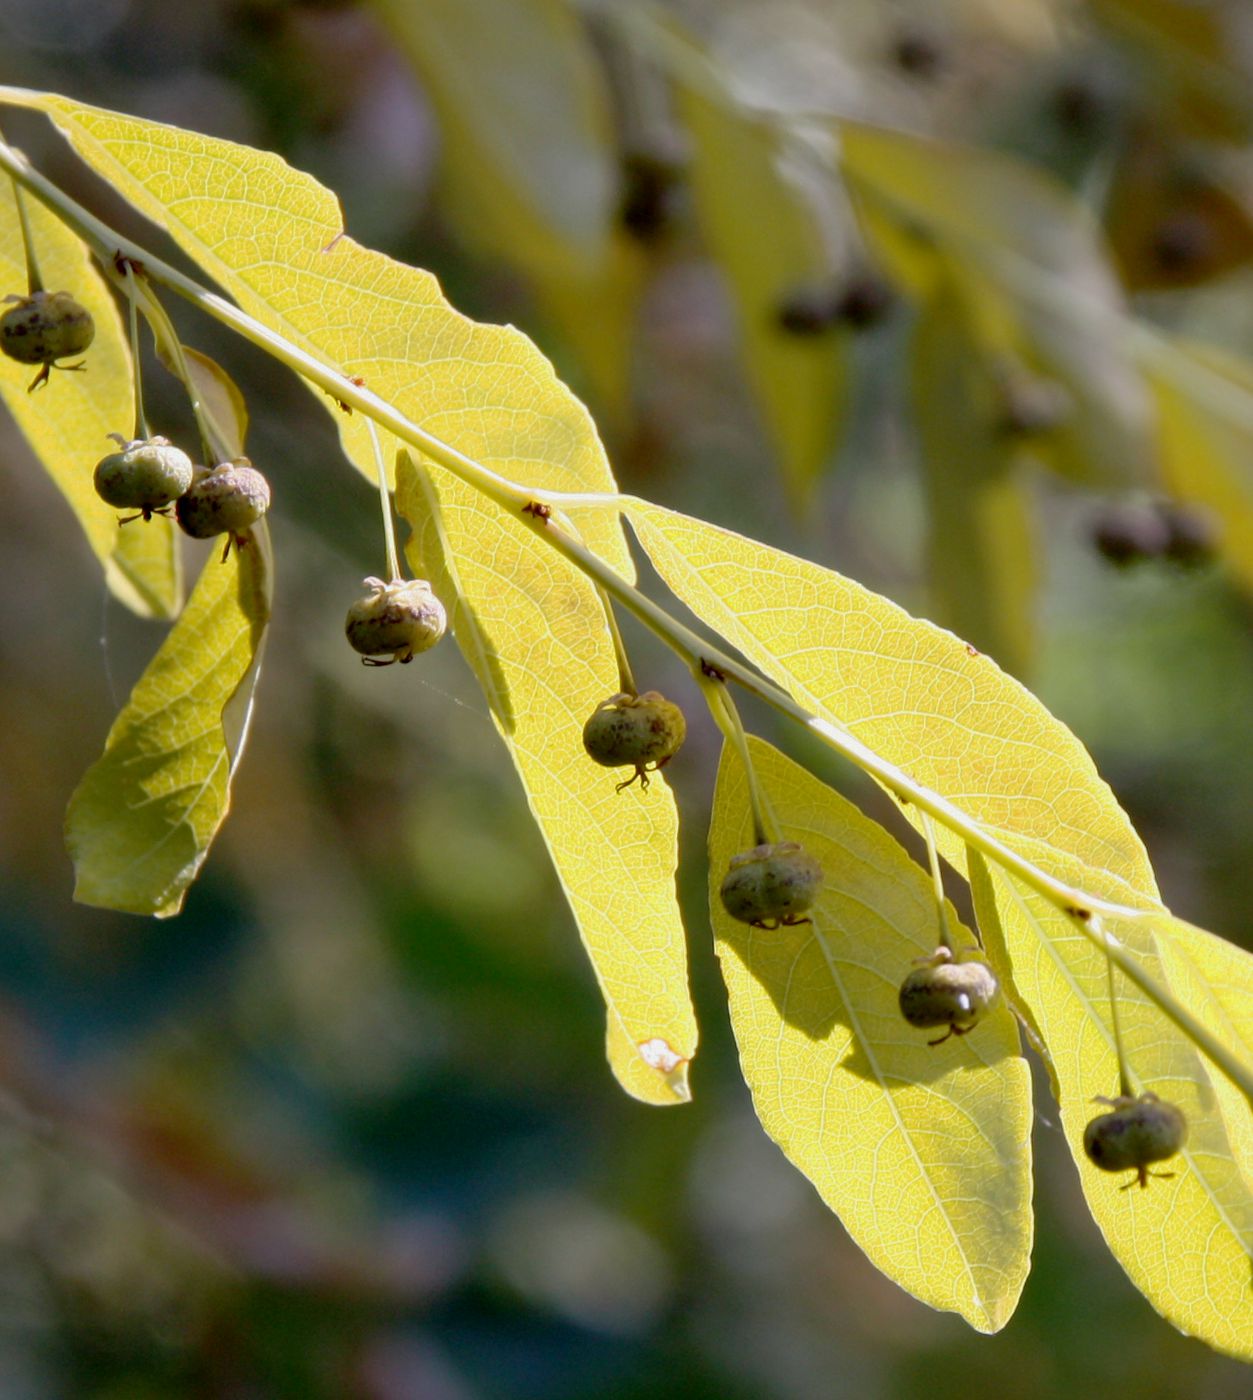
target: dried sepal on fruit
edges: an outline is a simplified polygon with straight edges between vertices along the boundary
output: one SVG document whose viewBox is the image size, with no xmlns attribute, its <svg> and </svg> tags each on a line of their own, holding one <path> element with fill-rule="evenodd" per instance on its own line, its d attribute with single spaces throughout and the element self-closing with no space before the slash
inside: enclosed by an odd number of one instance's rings
<svg viewBox="0 0 1253 1400">
<path fill-rule="evenodd" d="M 1145 1092 L 1138 1097 L 1120 1096 L 1112 1099 L 1100 1097 L 1094 1101 L 1109 1106 L 1111 1111 L 1097 1115 L 1086 1125 L 1083 1142 L 1085 1154 L 1097 1168 L 1111 1173 L 1132 1170 L 1137 1174 L 1121 1188 L 1125 1190 L 1138 1183 L 1142 1189 L 1147 1187 L 1150 1174 L 1164 1179 L 1174 1176 L 1169 1172 L 1149 1172 L 1148 1165 L 1169 1159 L 1181 1150 L 1187 1138 L 1187 1121 L 1181 1109 L 1151 1092 Z"/>
<path fill-rule="evenodd" d="M 727 913 L 736 920 L 753 926 L 770 929 L 809 921 L 806 914 L 814 903 L 823 884 L 824 874 L 821 864 L 797 842 L 781 841 L 761 844 L 732 858 L 720 888 L 720 899 Z"/>
<path fill-rule="evenodd" d="M 244 533 L 265 515 L 270 505 L 271 495 L 267 480 L 246 458 L 241 457 L 232 461 L 219 463 L 210 470 L 200 470 L 175 506 L 176 518 L 183 531 L 194 538 L 209 538 L 225 533 L 229 536 L 223 554 L 224 559 L 233 545 L 240 546 L 245 542 Z"/>
<path fill-rule="evenodd" d="M 363 665 L 380 666 L 410 662 L 415 655 L 433 647 L 443 636 L 447 626 L 446 611 L 425 580 L 394 579 L 390 582 L 368 576 L 363 582 L 370 592 L 352 604 L 347 613 L 345 632 L 350 645 L 362 655 Z"/>
<path fill-rule="evenodd" d="M 638 780 L 645 790 L 649 784 L 648 774 L 661 768 L 681 747 L 686 735 L 686 721 L 681 709 L 656 691 L 648 691 L 638 695 L 624 692 L 613 695 L 599 704 L 585 723 L 582 737 L 585 750 L 594 761 L 604 767 L 633 767 L 634 774 L 616 787 L 619 792 Z"/>
<path fill-rule="evenodd" d="M 77 371 L 82 365 L 60 365 L 59 360 L 83 353 L 94 340 L 94 322 L 90 312 L 65 291 L 51 293 L 40 290 L 25 296 L 9 295 L 4 301 L 15 303 L 0 316 L 0 348 L 7 357 L 24 364 L 38 364 L 43 366 L 29 387 L 32 391 L 47 380 L 51 367 Z"/>
<path fill-rule="evenodd" d="M 96 464 L 93 479 L 96 492 L 108 505 L 137 512 L 123 519 L 123 523 L 140 518 L 150 520 L 153 514 L 168 514 L 170 506 L 182 496 L 193 480 L 194 466 L 189 456 L 163 436 L 128 441 L 119 434 L 110 434 L 119 445 L 119 451 L 109 454 Z"/>
<path fill-rule="evenodd" d="M 933 1047 L 952 1037 L 967 1034 L 997 1002 L 1000 994 L 999 980 L 990 966 L 978 955 L 958 957 L 947 947 L 939 947 L 932 955 L 920 960 L 899 986 L 898 1001 L 902 1016 L 912 1026 L 927 1029 L 946 1026 L 945 1034 L 927 1043 Z"/>
</svg>

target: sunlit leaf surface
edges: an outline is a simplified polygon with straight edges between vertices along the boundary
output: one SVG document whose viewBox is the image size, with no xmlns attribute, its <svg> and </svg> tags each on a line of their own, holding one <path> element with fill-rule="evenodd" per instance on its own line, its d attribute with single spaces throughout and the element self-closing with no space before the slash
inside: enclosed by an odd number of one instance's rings
<svg viewBox="0 0 1253 1400">
<path fill-rule="evenodd" d="M 106 436 L 113 431 L 129 437 L 135 423 L 129 352 L 116 303 L 82 244 L 32 197 L 25 201 L 46 290 L 67 290 L 93 314 L 96 336 L 83 358 L 85 368 L 81 373 L 54 370 L 48 383 L 33 393 L 26 392 L 37 368 L 0 357 L 0 395 L 40 461 L 75 514 L 114 594 L 137 614 L 173 617 L 182 601 L 175 533 L 169 521 L 160 517 L 120 529 L 116 510 L 102 502 L 93 489 L 92 475 L 96 462 L 116 447 Z M 0 294 L 25 294 L 26 268 L 12 184 L 6 179 L 0 185 Z"/>
<path fill-rule="evenodd" d="M 1156 891 L 1142 845 L 1079 741 L 1024 688 L 949 632 L 907 614 L 902 608 L 830 570 L 713 525 L 633 499 L 626 507 L 643 545 L 664 580 L 691 609 L 809 709 L 847 731 L 931 790 L 941 793 L 1011 845 L 1024 843 L 1036 860 L 1067 856 L 1102 869 L 1151 897 Z M 948 848 L 959 867 L 965 857 L 960 843 Z"/>
<path fill-rule="evenodd" d="M 66 820 L 67 843 L 76 869 L 75 898 L 86 904 L 161 917 L 176 914 L 229 807 L 231 774 L 242 746 L 269 612 L 269 563 L 260 535 L 241 548 L 233 548 L 225 561 L 211 555 L 182 615 L 141 677 L 109 733 L 101 758 L 90 768 L 72 797 Z"/>
<path fill-rule="evenodd" d="M 738 924 L 724 912 L 717 891 L 732 855 L 754 844 L 744 771 L 733 751 L 723 750 L 710 837 L 710 894 L 712 918 L 743 1069 L 764 1127 L 816 1187 L 874 1263 L 908 1291 L 936 1308 L 956 1311 L 980 1331 L 997 1331 L 1011 1316 L 1027 1273 L 1032 1234 L 1030 1080 L 1012 1015 L 1001 1006 L 968 1034 L 934 1046 L 900 1017 L 896 992 L 914 960 L 935 950 L 939 916 L 928 877 L 889 834 L 824 784 L 764 742 L 749 740 L 753 760 L 784 837 L 798 841 L 822 862 L 827 877 L 811 922 L 769 931 Z M 959 939 L 971 946 L 976 941 L 949 910 Z"/>
</svg>

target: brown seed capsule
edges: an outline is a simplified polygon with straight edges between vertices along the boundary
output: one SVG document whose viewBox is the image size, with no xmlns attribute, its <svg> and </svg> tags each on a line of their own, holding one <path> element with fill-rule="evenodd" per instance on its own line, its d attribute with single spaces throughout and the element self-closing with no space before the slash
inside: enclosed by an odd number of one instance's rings
<svg viewBox="0 0 1253 1400">
<path fill-rule="evenodd" d="M 1096 1116 L 1086 1125 L 1083 1142 L 1085 1154 L 1095 1166 L 1106 1172 L 1135 1171 L 1136 1176 L 1121 1189 L 1127 1189 L 1138 1182 L 1142 1189 L 1147 1187 L 1149 1174 L 1168 1178 L 1174 1173 L 1149 1173 L 1149 1164 L 1166 1160 L 1178 1153 L 1187 1138 L 1187 1123 L 1183 1112 L 1174 1104 L 1161 1100 L 1153 1093 L 1147 1092 L 1136 1098 L 1124 1096 L 1096 1101 L 1110 1105 L 1112 1111 Z"/>
<path fill-rule="evenodd" d="M 150 519 L 153 513 L 168 513 L 169 506 L 181 496 L 191 484 L 194 469 L 190 457 L 162 436 L 128 441 L 113 433 L 121 449 L 101 459 L 94 470 L 94 485 L 97 493 L 107 504 L 139 513 L 126 519 Z"/>
<path fill-rule="evenodd" d="M 371 592 L 351 605 L 347 613 L 345 632 L 350 645 L 362 655 L 363 664 L 377 666 L 410 662 L 416 654 L 432 648 L 443 637 L 447 624 L 446 611 L 426 581 L 397 579 L 389 582 L 369 576 L 363 582 Z"/>
<path fill-rule="evenodd" d="M 927 1043 L 937 1046 L 952 1035 L 965 1035 L 999 999 L 999 982 L 991 967 L 979 959 L 956 960 L 949 948 L 938 948 L 934 955 L 910 972 L 900 986 L 898 997 L 901 1014 L 910 1025 L 922 1028 L 947 1027 L 945 1034 Z"/>
<path fill-rule="evenodd" d="M 193 538 L 209 538 L 226 532 L 229 536 L 223 558 L 229 551 L 232 543 L 243 544 L 243 533 L 263 517 L 270 506 L 270 489 L 265 477 L 242 457 L 196 474 L 191 484 L 175 505 L 176 517 L 181 528 Z"/>
<path fill-rule="evenodd" d="M 4 300 L 16 303 L 0 316 L 0 348 L 6 356 L 23 364 L 39 364 L 44 366 L 29 388 L 34 389 L 46 380 L 50 369 L 61 359 L 83 353 L 94 339 L 94 322 L 90 313 L 67 292 L 38 291 L 24 297 L 10 296 Z M 76 369 L 82 366 L 56 366 L 61 368 Z"/>
<path fill-rule="evenodd" d="M 798 843 L 789 840 L 775 843 L 765 843 L 733 857 L 720 888 L 721 901 L 727 913 L 739 922 L 770 929 L 808 921 L 804 916 L 814 903 L 823 883 L 824 873 L 821 864 Z"/>
<path fill-rule="evenodd" d="M 600 703 L 585 723 L 582 737 L 585 750 L 594 761 L 604 767 L 634 767 L 634 775 L 616 786 L 620 792 L 638 779 L 643 789 L 649 786 L 648 773 L 659 769 L 680 749 L 686 734 L 686 724 L 682 709 L 655 690 L 638 695 L 619 693 Z"/>
</svg>

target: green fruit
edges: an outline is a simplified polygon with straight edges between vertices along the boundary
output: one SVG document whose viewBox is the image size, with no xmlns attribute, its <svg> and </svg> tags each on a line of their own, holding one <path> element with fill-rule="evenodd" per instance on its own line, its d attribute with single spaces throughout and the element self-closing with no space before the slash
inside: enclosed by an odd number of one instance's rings
<svg viewBox="0 0 1253 1400">
<path fill-rule="evenodd" d="M 348 611 L 345 628 L 349 644 L 361 654 L 364 664 L 379 666 L 411 661 L 415 655 L 434 646 L 444 634 L 447 624 L 445 610 L 425 580 L 395 580 L 388 582 L 370 576 L 363 581 L 372 592 L 352 604 Z"/>
<path fill-rule="evenodd" d="M 726 912 L 737 921 L 760 927 L 770 928 L 809 921 L 802 917 L 813 904 L 824 881 L 822 865 L 797 842 L 783 841 L 763 844 L 733 857 L 720 888 L 720 897 Z"/>
<path fill-rule="evenodd" d="M 644 789 L 648 787 L 648 773 L 662 767 L 681 748 L 686 732 L 685 718 L 680 708 L 655 690 L 638 695 L 619 693 L 602 702 L 585 723 L 582 737 L 585 750 L 594 761 L 604 767 L 634 767 L 633 776 L 617 786 L 620 791 L 638 779 Z"/>
<path fill-rule="evenodd" d="M 194 538 L 208 538 L 224 533 L 231 535 L 226 547 L 228 553 L 231 543 L 242 544 L 242 534 L 264 516 L 270 505 L 270 489 L 265 477 L 243 457 L 234 461 L 221 463 L 209 470 L 196 474 L 191 484 L 175 504 L 176 516 L 181 529 Z"/>
<path fill-rule="evenodd" d="M 1136 1175 L 1123 1189 L 1138 1182 L 1141 1188 L 1148 1187 L 1149 1164 L 1169 1159 L 1181 1149 L 1187 1137 L 1187 1123 L 1183 1112 L 1176 1105 L 1161 1100 L 1153 1093 L 1147 1092 L 1136 1098 L 1123 1096 L 1112 1100 L 1102 1099 L 1097 1101 L 1110 1104 L 1112 1111 L 1098 1115 L 1087 1124 L 1083 1138 L 1084 1151 L 1091 1162 L 1102 1171 L 1113 1172 L 1134 1170 Z M 1172 1173 L 1152 1173 L 1161 1176 L 1168 1176 Z"/>
<path fill-rule="evenodd" d="M 41 364 L 43 368 L 29 387 L 33 390 L 47 379 L 51 367 L 59 360 L 84 352 L 94 339 L 94 322 L 90 313 L 67 292 L 48 293 L 40 290 L 25 297 L 11 296 L 5 299 L 16 303 L 0 316 L 0 348 L 6 356 L 23 364 Z"/>
<path fill-rule="evenodd" d="M 978 959 L 957 961 L 946 947 L 909 973 L 900 986 L 898 997 L 901 1014 L 910 1025 L 921 1028 L 948 1027 L 946 1034 L 928 1043 L 935 1046 L 953 1035 L 966 1034 L 998 1000 L 1000 992 L 999 981 L 990 966 Z"/>
<path fill-rule="evenodd" d="M 114 435 L 122 449 L 101 459 L 94 470 L 94 483 L 97 494 L 108 504 L 121 509 L 135 510 L 147 521 L 154 512 L 163 512 L 185 492 L 192 482 L 194 470 L 190 457 L 163 437 L 126 441 L 119 435 Z"/>
</svg>

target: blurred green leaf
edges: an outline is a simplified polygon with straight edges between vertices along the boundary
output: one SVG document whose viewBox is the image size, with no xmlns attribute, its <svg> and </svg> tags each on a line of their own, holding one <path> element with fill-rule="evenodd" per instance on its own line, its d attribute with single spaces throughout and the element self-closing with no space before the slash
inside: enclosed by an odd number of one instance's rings
<svg viewBox="0 0 1253 1400">
<path fill-rule="evenodd" d="M 1034 653 L 1034 602 L 1037 577 L 1029 501 L 1018 473 L 1013 439 L 1002 420 L 1004 409 L 998 390 L 997 368 L 987 344 L 980 341 L 960 276 L 942 277 L 924 304 L 916 324 L 912 362 L 913 407 L 920 439 L 928 517 L 928 579 L 933 603 L 931 615 L 1019 676 L 1028 673 Z"/>
<path fill-rule="evenodd" d="M 768 127 L 737 108 L 729 98 L 718 100 L 692 85 L 680 87 L 680 115 L 693 143 L 692 178 L 705 238 L 728 283 L 738 310 L 741 351 L 793 498 L 803 505 L 834 449 L 835 430 L 846 405 L 850 331 L 833 325 L 812 334 L 789 333 L 780 322 L 785 305 L 799 294 L 833 295 L 835 271 L 816 212 L 800 188 L 782 173 L 777 143 Z"/>
<path fill-rule="evenodd" d="M 1159 342 L 1155 353 L 1147 359 L 1146 372 L 1157 399 L 1163 478 L 1172 495 L 1213 515 L 1218 549 L 1245 586 L 1253 589 L 1253 362 L 1226 351 L 1194 342 Z"/>
<path fill-rule="evenodd" d="M 1173 94 L 1178 116 L 1190 133 L 1230 140 L 1247 140 L 1253 115 L 1249 86 L 1253 71 L 1253 53 L 1249 46 L 1248 10 L 1244 0 L 1132 0 L 1091 0 L 1090 9 L 1095 17 L 1132 44 L 1149 63 L 1151 73 L 1160 93 Z"/>
<path fill-rule="evenodd" d="M 129 348 L 114 298 L 80 241 L 56 218 L 29 195 L 25 201 L 44 284 L 49 291 L 68 290 L 92 315 L 96 330 L 81 373 L 53 372 L 50 381 L 32 394 L 27 391 L 36 368 L 0 358 L 0 394 L 39 460 L 72 509 L 92 549 L 103 565 L 109 588 L 128 608 L 142 616 L 173 617 L 181 606 L 182 588 L 176 532 L 164 516 L 121 529 L 116 511 L 97 496 L 93 486 L 94 464 L 112 450 L 107 433 L 131 434 L 135 423 Z M 6 178 L 0 188 L 0 285 L 24 293 L 26 282 L 25 258 L 12 185 Z"/>
<path fill-rule="evenodd" d="M 229 808 L 231 777 L 243 745 L 269 612 L 270 567 L 263 523 L 252 538 L 221 561 L 214 554 L 207 563 L 182 615 L 132 691 L 130 699 L 110 729 L 103 754 L 87 772 L 70 801 L 65 837 L 76 869 L 75 899 L 86 904 L 163 918 L 177 913 Z"/>
<path fill-rule="evenodd" d="M 1153 459 L 1149 397 L 1126 348 L 1123 301 L 1095 227 L 1085 208 L 1064 188 L 1034 168 L 1003 154 L 845 122 L 837 126 L 841 166 L 872 243 L 899 280 L 925 299 L 951 257 L 970 280 L 984 283 L 980 295 L 1002 302 L 1014 325 L 1020 354 L 1027 363 L 1064 384 L 1073 402 L 1071 418 L 1041 453 L 1057 470 L 1090 482 L 1142 479 Z"/>
<path fill-rule="evenodd" d="M 823 863 L 826 881 L 810 922 L 768 931 L 735 922 L 724 911 L 717 891 L 732 855 L 755 844 L 744 769 L 732 749 L 723 749 L 710 832 L 710 905 L 741 1063 L 762 1123 L 793 1163 L 807 1175 L 873 1263 L 906 1290 L 935 1308 L 958 1312 L 980 1332 L 1003 1328 L 1014 1310 L 1028 1271 L 1032 1235 L 1030 1078 L 1011 1013 L 999 1007 L 970 1034 L 933 1046 L 900 1018 L 896 991 L 914 959 L 935 951 L 939 929 L 935 898 L 927 875 L 882 827 L 768 744 L 750 738 L 752 760 L 785 839 L 798 841 Z M 950 906 L 951 926 L 974 945 Z"/>
<path fill-rule="evenodd" d="M 605 82 L 577 18 L 566 0 L 423 0 L 373 0 L 374 6 L 418 72 L 439 119 L 443 179 L 452 212 L 469 244 L 523 272 L 574 348 L 592 383 L 614 413 L 624 417 L 629 393 L 631 330 L 643 270 L 641 257 L 615 226 L 619 179 Z"/>
</svg>

